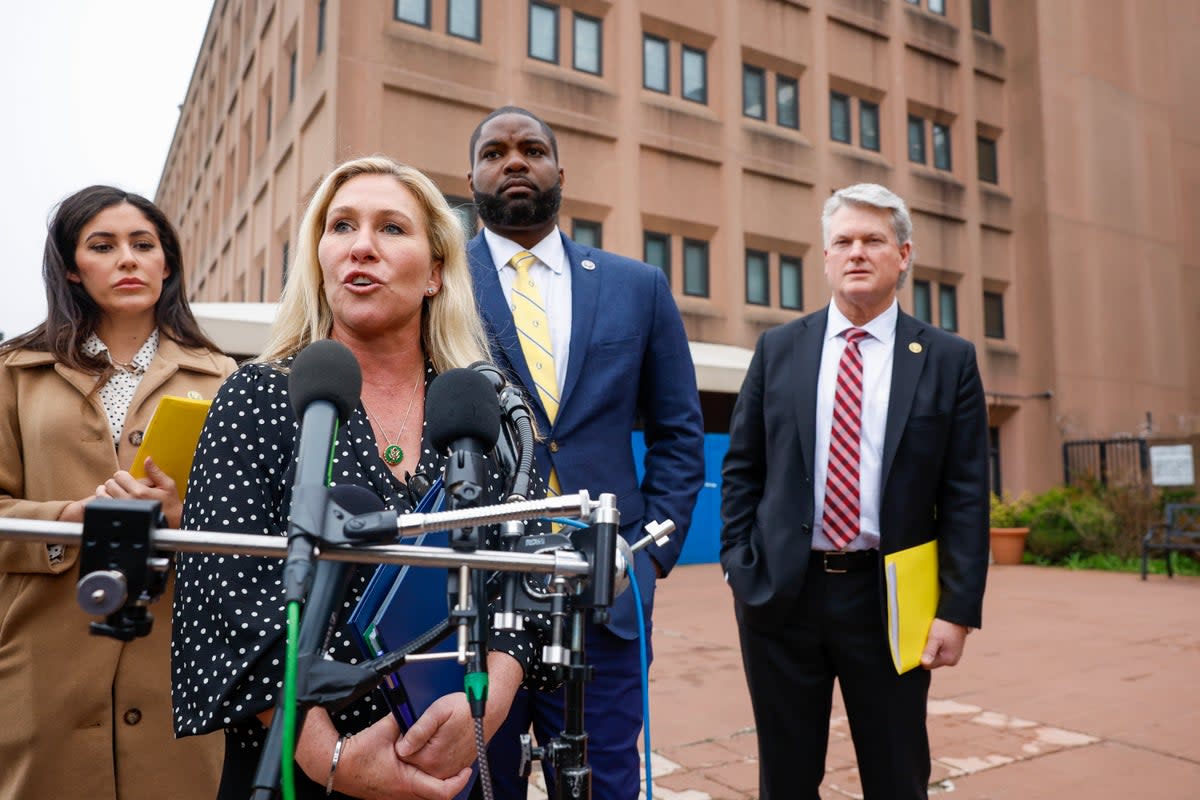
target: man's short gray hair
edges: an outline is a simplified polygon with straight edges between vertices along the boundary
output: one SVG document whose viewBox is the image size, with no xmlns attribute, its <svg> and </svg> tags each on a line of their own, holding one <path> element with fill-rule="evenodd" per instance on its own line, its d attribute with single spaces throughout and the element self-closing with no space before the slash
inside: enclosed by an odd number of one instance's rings
<svg viewBox="0 0 1200 800">
<path fill-rule="evenodd" d="M 890 214 L 897 245 L 902 246 L 912 238 L 912 220 L 904 200 L 883 185 L 869 183 L 862 183 L 849 186 L 836 191 L 825 201 L 821 219 L 824 248 L 828 248 L 830 235 L 830 219 L 842 207 L 848 205 L 864 206 L 887 210 Z M 901 273 L 899 286 L 903 286 L 911 266 L 916 251 L 910 249 L 908 269 Z"/>
</svg>

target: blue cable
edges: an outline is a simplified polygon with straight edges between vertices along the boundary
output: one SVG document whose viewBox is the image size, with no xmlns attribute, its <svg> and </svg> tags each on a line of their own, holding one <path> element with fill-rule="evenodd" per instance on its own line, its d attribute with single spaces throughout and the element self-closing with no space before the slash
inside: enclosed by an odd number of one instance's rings
<svg viewBox="0 0 1200 800">
<path fill-rule="evenodd" d="M 653 800 L 651 757 L 650 714 L 649 705 L 647 640 L 642 602 L 633 563 L 627 563 L 627 569 L 630 579 L 630 586 L 634 594 L 638 625 L 640 662 L 642 682 L 642 699 L 644 726 L 643 727 L 645 766 L 646 800 Z"/>
<path fill-rule="evenodd" d="M 627 563 L 626 567 L 630 578 L 630 586 L 634 594 L 639 637 L 639 652 L 641 673 L 644 747 L 645 762 L 646 800 L 653 800 L 651 754 L 650 715 L 649 705 L 647 640 L 644 614 L 640 592 L 633 563 Z M 579 520 L 566 518 L 548 518 L 549 522 L 579 529 L 586 528 L 590 525 Z"/>
<path fill-rule="evenodd" d="M 550 523 L 580 529 L 585 529 L 591 526 L 589 524 L 577 519 L 552 517 L 554 518 L 542 518 Z"/>
</svg>

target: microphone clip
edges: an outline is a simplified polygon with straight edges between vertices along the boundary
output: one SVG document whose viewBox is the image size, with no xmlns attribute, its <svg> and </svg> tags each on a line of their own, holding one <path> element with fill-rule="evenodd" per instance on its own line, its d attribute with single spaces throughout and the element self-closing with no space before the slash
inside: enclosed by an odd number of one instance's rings
<svg viewBox="0 0 1200 800">
<path fill-rule="evenodd" d="M 154 619 L 147 607 L 164 592 L 171 560 L 153 551 L 153 533 L 159 525 L 165 525 L 159 501 L 94 499 L 85 506 L 79 565 L 80 578 L 76 586 L 76 602 L 88 614 L 105 616 L 105 622 L 90 622 L 89 633 L 126 641 L 150 635 Z"/>
</svg>

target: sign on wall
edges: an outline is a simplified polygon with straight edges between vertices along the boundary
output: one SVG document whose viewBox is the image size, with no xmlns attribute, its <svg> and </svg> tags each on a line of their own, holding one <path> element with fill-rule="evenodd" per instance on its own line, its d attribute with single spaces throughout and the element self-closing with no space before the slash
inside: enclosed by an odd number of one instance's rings
<svg viewBox="0 0 1200 800">
<path fill-rule="evenodd" d="M 1179 445 L 1156 445 L 1149 448 L 1152 483 L 1155 486 L 1190 486 L 1195 484 L 1194 458 L 1192 445 L 1187 444 Z"/>
</svg>

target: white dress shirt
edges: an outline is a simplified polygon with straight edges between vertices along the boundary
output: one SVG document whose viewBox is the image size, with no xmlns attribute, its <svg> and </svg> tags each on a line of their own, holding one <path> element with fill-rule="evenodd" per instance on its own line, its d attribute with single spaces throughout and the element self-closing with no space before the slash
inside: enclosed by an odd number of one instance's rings
<svg viewBox="0 0 1200 800">
<path fill-rule="evenodd" d="M 859 342 L 863 362 L 863 389 L 860 446 L 860 534 L 847 546 L 848 550 L 877 549 L 880 541 L 879 509 L 882 489 L 882 457 L 893 367 L 895 334 L 899 305 L 895 300 L 888 309 L 865 325 L 855 326 L 838 310 L 836 302 L 830 301 L 817 387 L 816 433 L 814 475 L 815 514 L 812 547 L 817 550 L 837 549 L 823 531 L 823 515 L 837 373 L 846 342 L 842 334 L 849 328 L 858 327 L 870 334 Z"/>
<path fill-rule="evenodd" d="M 557 226 L 551 233 L 529 250 L 538 260 L 530 269 L 530 274 L 542 297 L 549 323 L 555 363 L 556 378 L 560 399 L 565 382 L 569 357 L 572 318 L 571 271 Z M 498 277 L 511 311 L 512 305 L 512 290 L 517 271 L 508 262 L 525 248 L 485 228 L 484 237 L 498 272 Z"/>
</svg>

